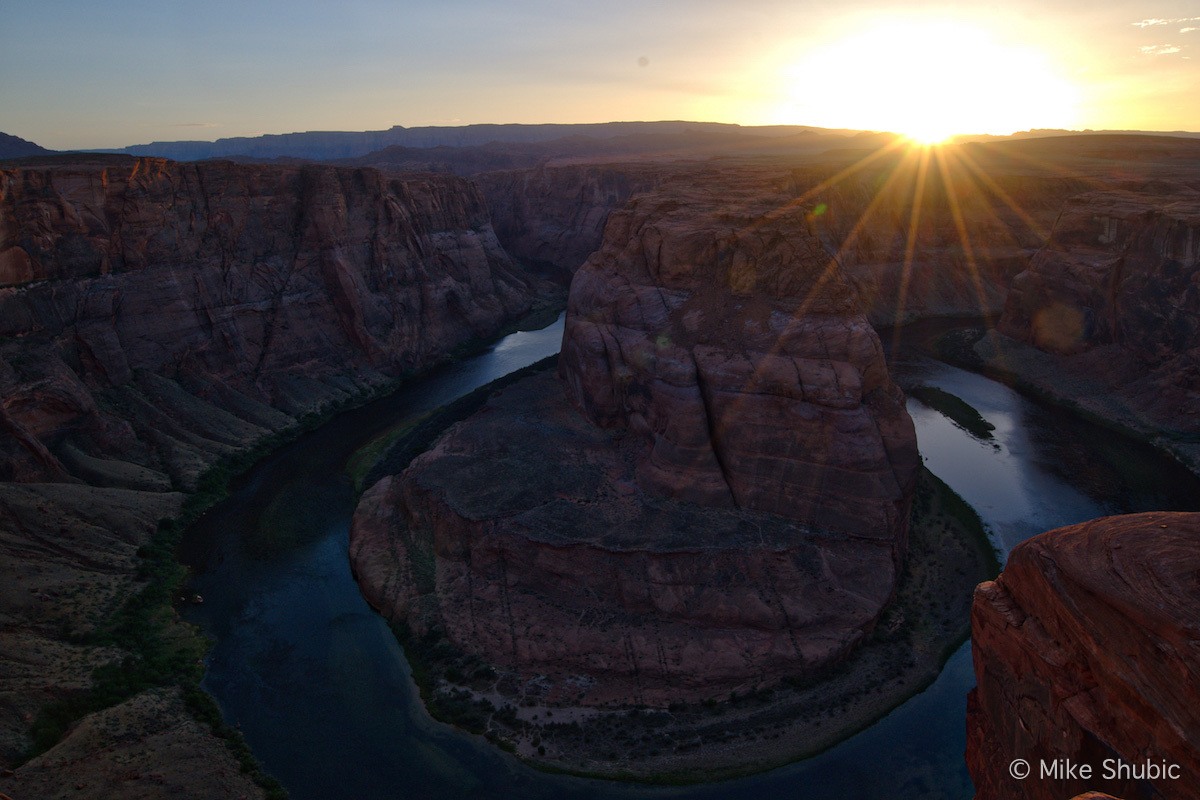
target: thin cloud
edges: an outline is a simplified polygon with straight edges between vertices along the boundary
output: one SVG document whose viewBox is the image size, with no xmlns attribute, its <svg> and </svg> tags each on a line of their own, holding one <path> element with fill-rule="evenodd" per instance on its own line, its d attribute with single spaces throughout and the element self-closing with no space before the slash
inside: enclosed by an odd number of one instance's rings
<svg viewBox="0 0 1200 800">
<path fill-rule="evenodd" d="M 1200 22 L 1200 17 L 1190 17 L 1186 18 L 1148 18 L 1131 24 L 1136 27 L 1144 28 L 1156 26 L 1164 26 L 1170 24 L 1175 24 L 1195 22 Z"/>
<path fill-rule="evenodd" d="M 1200 27 L 1191 26 L 1187 27 L 1180 28 L 1180 33 L 1187 33 L 1195 31 L 1200 29 Z"/>
<path fill-rule="evenodd" d="M 218 126 L 218 123 L 208 122 L 186 122 L 182 123 L 174 123 L 169 126 L 171 127 L 184 128 L 213 128 Z"/>
<path fill-rule="evenodd" d="M 1181 48 L 1176 45 L 1153 45 L 1140 47 L 1140 51 L 1145 55 L 1151 55 L 1155 56 L 1162 55 L 1168 55 L 1181 52 Z"/>
</svg>

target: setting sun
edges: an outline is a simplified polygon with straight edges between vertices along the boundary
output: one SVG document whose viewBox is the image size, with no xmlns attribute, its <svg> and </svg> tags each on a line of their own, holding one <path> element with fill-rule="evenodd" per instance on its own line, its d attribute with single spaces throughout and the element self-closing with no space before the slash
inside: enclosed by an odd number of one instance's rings
<svg viewBox="0 0 1200 800">
<path fill-rule="evenodd" d="M 943 20 L 883 20 L 810 51 L 783 71 L 791 108 L 781 109 L 790 118 L 828 127 L 854 128 L 897 132 L 923 144 L 937 143 L 957 134 L 1006 134 L 1031 128 L 1071 127 L 1075 122 L 1076 88 L 1057 74 L 1045 56 L 1027 47 L 998 41 L 986 30 L 963 22 Z"/>
</svg>

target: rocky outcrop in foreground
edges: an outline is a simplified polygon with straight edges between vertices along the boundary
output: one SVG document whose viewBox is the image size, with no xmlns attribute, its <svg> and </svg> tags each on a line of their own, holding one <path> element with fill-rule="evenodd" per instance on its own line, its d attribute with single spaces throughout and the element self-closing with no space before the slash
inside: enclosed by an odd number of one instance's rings
<svg viewBox="0 0 1200 800">
<path fill-rule="evenodd" d="M 1043 534 L 1014 548 L 1002 576 L 977 588 L 972 617 L 973 654 L 978 685 L 969 699 L 967 759 L 979 800 L 1049 800 L 1096 788 L 1124 798 L 1200 798 L 1200 615 L 1200 514 L 1157 512 L 1100 519 Z M 1092 780 L 1041 778 L 1041 762 L 1054 763 L 1057 758 L 1092 767 Z M 1030 762 L 1034 775 L 1018 782 L 1009 775 L 1009 764 L 1016 758 Z M 1175 767 L 1174 777 L 1143 779 L 1148 765 L 1161 766 Z M 1137 771 L 1131 780 L 1116 772 L 1119 763 Z M 1105 780 L 1106 764 L 1113 766 L 1114 780 Z"/>
<path fill-rule="evenodd" d="M 457 348 L 487 336 L 529 309 L 536 291 L 495 240 L 482 199 L 469 183 L 446 177 L 386 178 L 370 169 L 195 164 L 121 157 L 63 156 L 0 169 L 0 481 L 0 675 L 0 767 L 19 760 L 41 707 L 87 689 L 95 666 L 120 664 L 130 653 L 89 644 L 92 632 L 142 587 L 137 550 L 151 539 L 160 519 L 174 517 L 205 470 L 269 437 L 448 356 Z M 134 701 L 137 714 L 111 713 L 17 772 L 11 791 L 24 797 L 23 779 L 41 796 L 50 780 L 71 781 L 75 766 L 99 763 L 80 750 L 103 746 L 104 734 L 135 743 L 143 733 L 120 722 L 181 704 Z M 155 748 L 183 729 L 168 720 L 154 728 Z M 193 780 L 193 797 L 225 794 Z M 232 755 L 227 757 L 211 769 L 238 771 Z"/>
<path fill-rule="evenodd" d="M 549 374 L 512 386 L 451 431 L 400 475 L 384 479 L 364 495 L 353 522 L 351 556 L 364 593 L 385 615 L 420 634 L 439 633 L 457 648 L 517 677 L 520 691 L 556 705 L 658 705 L 718 698 L 812 673 L 847 654 L 870 631 L 893 592 L 905 552 L 909 507 L 918 465 L 914 432 L 899 390 L 890 382 L 877 339 L 834 262 L 805 227 L 804 214 L 761 192 L 758 184 L 729 179 L 716 185 L 681 180 L 612 214 L 603 244 L 573 280 L 560 365 L 561 385 Z"/>
</svg>

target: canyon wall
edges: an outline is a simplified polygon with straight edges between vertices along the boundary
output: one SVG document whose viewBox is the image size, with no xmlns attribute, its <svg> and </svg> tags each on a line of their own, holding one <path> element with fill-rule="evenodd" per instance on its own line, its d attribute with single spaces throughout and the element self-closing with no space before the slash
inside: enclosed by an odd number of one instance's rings
<svg viewBox="0 0 1200 800">
<path fill-rule="evenodd" d="M 532 289 L 494 237 L 482 199 L 469 183 L 451 177 L 385 178 L 373 170 L 177 164 L 159 160 L 114 159 L 100 164 L 70 161 L 0 172 L 0 343 L 3 425 L 13 436 L 0 464 L 0 476 L 15 480 L 51 479 L 92 469 L 89 459 L 130 451 L 138 462 L 186 488 L 212 456 L 296 418 L 441 358 L 463 344 L 488 335 L 529 308 Z M 141 476 L 131 480 L 141 488 L 153 479 Z M 181 431 L 193 420 L 202 430 Z"/>
<path fill-rule="evenodd" d="M 422 635 L 437 631 L 460 650 L 507 671 L 525 692 L 557 705 L 656 705 L 714 699 L 775 684 L 785 676 L 809 676 L 845 655 L 870 632 L 893 591 L 905 553 L 908 513 L 918 465 L 914 431 L 901 394 L 889 379 L 878 338 L 855 304 L 854 292 L 796 211 L 740 172 L 702 183 L 682 176 L 610 215 L 602 245 L 573 279 L 558 378 L 546 374 L 511 386 L 447 434 L 400 475 L 383 479 L 362 497 L 351 532 L 351 558 L 364 593 L 385 615 Z"/>
<path fill-rule="evenodd" d="M 0 480 L 0 610 L 7 621 L 0 635 L 0 765 L 11 766 L 28 746 L 29 727 L 43 706 L 87 688 L 93 667 L 119 663 L 128 653 L 87 643 L 100 624 L 142 587 L 137 550 L 151 539 L 160 519 L 173 517 L 207 468 L 260 442 L 494 334 L 536 303 L 541 284 L 521 273 L 495 238 L 483 199 L 470 183 L 446 176 L 386 177 L 370 169 L 192 164 L 122 157 L 66 156 L 0 168 Z M 16 783 L 72 779 L 56 748 L 17 771 Z M 77 749 L 129 715 L 121 712 L 70 745 Z M 203 729 L 166 722 L 165 729 L 203 739 Z M 139 714 L 182 704 L 134 701 Z M 191 796 L 205 796 L 205 781 L 194 778 Z M 235 760 L 211 768 L 238 773 Z"/>
<path fill-rule="evenodd" d="M 869 157 L 840 169 L 826 164 L 796 168 L 789 175 L 784 189 L 810 212 L 810 225 L 829 253 L 835 254 L 872 324 L 886 326 L 931 316 L 997 316 L 1002 311 L 1011 279 L 1025 269 L 1043 243 L 1064 200 L 1088 187 L 1086 180 L 1023 164 L 997 163 L 990 151 L 966 147 L 939 151 L 910 151 Z"/>
<path fill-rule="evenodd" d="M 608 215 L 625 204 L 634 193 L 649 190 L 658 183 L 666 168 L 652 165 L 625 164 L 621 165 L 578 165 L 479 174 L 472 177 L 486 199 L 497 236 L 508 252 L 521 262 L 564 284 L 569 284 L 573 274 L 600 245 Z"/>
<path fill-rule="evenodd" d="M 969 696 L 967 759 L 979 800 L 1051 800 L 1094 788 L 1124 798 L 1200 798 L 1200 652 L 1196 651 L 1200 636 L 1200 514 L 1154 512 L 1100 519 L 1045 533 L 1014 548 L 1002 576 L 977 588 L 972 615 L 973 655 L 978 686 Z M 1105 759 L 1117 759 L 1144 771 L 1146 763 L 1177 766 L 1177 778 L 1103 780 Z M 1059 759 L 1092 766 L 1093 780 L 1041 778 L 1040 764 Z M 1035 774 L 1021 781 L 1009 775 L 1009 763 L 1018 758 L 1030 762 Z"/>
<path fill-rule="evenodd" d="M 864 151 L 857 162 L 839 154 L 779 160 L 772 166 L 751 162 L 670 161 L 579 164 L 476 174 L 472 178 L 485 194 L 500 241 L 519 260 L 565 282 L 599 246 L 605 219 L 634 196 L 686 175 L 698 185 L 720 185 L 735 171 L 745 182 L 757 182 L 763 197 L 777 197 L 780 206 L 798 206 L 807 212 L 805 227 L 838 262 L 872 324 L 883 326 L 930 316 L 1000 315 L 1012 277 L 1026 269 L 1046 238 L 1065 199 L 1086 190 L 1090 183 L 1078 176 L 1065 176 L 1023 163 L 996 162 L 989 152 L 938 158 L 909 151 Z"/>
<path fill-rule="evenodd" d="M 805 209 L 789 207 L 757 184 L 732 177 L 718 184 L 680 180 L 612 215 L 604 244 L 573 280 L 560 367 L 570 401 L 598 427 L 626 427 L 647 439 L 649 450 L 638 480 L 652 492 L 710 506 L 749 508 L 785 515 L 822 528 L 894 538 L 907 522 L 906 495 L 916 468 L 913 430 L 898 389 L 890 382 L 880 346 L 836 260 L 808 230 Z"/>
<path fill-rule="evenodd" d="M 1068 201 L 1048 243 L 1014 283 L 996 334 L 978 348 L 994 364 L 1136 430 L 1168 437 L 1173 448 L 1186 454 L 1200 431 L 1200 198 L 1194 193 L 1176 191 L 1156 194 L 1105 191 L 1084 194 Z M 1200 465 L 1200 451 L 1193 444 L 1190 450 L 1193 465 Z"/>
</svg>

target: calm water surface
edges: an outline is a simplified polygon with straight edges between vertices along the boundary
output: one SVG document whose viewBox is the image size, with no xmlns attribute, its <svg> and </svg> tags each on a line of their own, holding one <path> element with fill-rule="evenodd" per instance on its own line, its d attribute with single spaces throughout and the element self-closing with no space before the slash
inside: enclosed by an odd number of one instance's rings
<svg viewBox="0 0 1200 800">
<path fill-rule="evenodd" d="M 347 567 L 348 531 L 355 496 L 345 465 L 352 452 L 387 429 L 559 350 L 562 318 L 546 330 L 512 334 L 484 353 L 436 371 L 393 396 L 343 415 L 262 462 L 239 482 L 230 498 L 204 516 L 188 533 L 180 555 L 195 571 L 194 590 L 206 598 L 203 605 L 189 607 L 188 616 L 215 639 L 204 684 L 231 723 L 239 726 L 256 755 L 297 800 L 347 798 L 753 798 L 906 798 L 967 800 L 973 793 L 963 762 L 965 695 L 973 683 L 968 645 L 952 655 L 936 682 L 875 725 L 816 758 L 753 777 L 695 787 L 657 788 L 541 774 L 481 740 L 431 720 L 421 708 L 405 657 L 388 628 L 362 599 Z M 1105 514 L 1156 508 L 1183 508 L 1200 496 L 1200 485 L 1177 466 L 1149 450 L 1030 402 L 998 383 L 913 354 L 898 359 L 894 369 L 901 382 L 934 384 L 965 399 L 996 427 L 994 442 L 978 441 L 936 412 L 909 400 L 926 464 L 980 511 L 1003 554 L 1024 538 L 1049 528 Z"/>
</svg>

